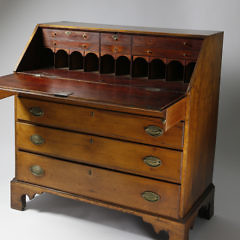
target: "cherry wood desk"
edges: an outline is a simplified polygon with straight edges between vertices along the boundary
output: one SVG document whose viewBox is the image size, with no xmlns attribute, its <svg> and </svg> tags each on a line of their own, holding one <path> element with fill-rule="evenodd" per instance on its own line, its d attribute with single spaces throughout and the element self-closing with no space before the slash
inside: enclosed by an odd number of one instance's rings
<svg viewBox="0 0 240 240">
<path fill-rule="evenodd" d="M 223 32 L 197 31 L 130 27 L 62 22 L 37 25 L 18 63 L 14 73 L 0 78 L 0 99 L 15 95 L 16 129 L 16 174 L 11 183 L 11 205 L 13 209 L 24 210 L 26 202 L 26 195 L 33 199 L 35 194 L 50 193 L 137 215 L 152 225 L 157 233 L 166 231 L 170 240 L 187 240 L 189 231 L 197 215 L 209 219 L 213 216 L 214 202 L 214 187 L 212 180 L 216 135 Z"/>
</svg>

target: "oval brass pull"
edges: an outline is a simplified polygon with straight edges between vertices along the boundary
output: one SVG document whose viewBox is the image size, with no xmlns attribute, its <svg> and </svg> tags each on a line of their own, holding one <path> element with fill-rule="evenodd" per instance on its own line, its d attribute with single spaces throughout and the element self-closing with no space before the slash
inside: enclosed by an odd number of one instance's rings
<svg viewBox="0 0 240 240">
<path fill-rule="evenodd" d="M 45 142 L 43 137 L 42 137 L 39 135 L 35 134 L 31 136 L 30 139 L 33 144 L 37 145 L 41 145 Z"/>
<path fill-rule="evenodd" d="M 44 175 L 44 170 L 38 165 L 34 165 L 30 167 L 30 169 L 31 173 L 35 176 L 40 177 Z"/>
<path fill-rule="evenodd" d="M 84 38 L 82 39 L 87 39 L 87 34 L 85 33 L 83 33 L 82 37 Z"/>
<path fill-rule="evenodd" d="M 160 196 L 156 193 L 150 191 L 146 191 L 141 194 L 143 198 L 147 201 L 152 202 L 156 202 L 160 200 Z"/>
<path fill-rule="evenodd" d="M 117 41 L 118 39 L 118 35 L 114 34 L 112 37 L 114 41 Z"/>
<path fill-rule="evenodd" d="M 33 107 L 29 109 L 29 112 L 34 116 L 35 116 L 39 117 L 44 115 L 44 111 L 39 107 Z"/>
<path fill-rule="evenodd" d="M 87 47 L 87 45 L 86 44 L 82 44 L 82 48 L 86 49 Z"/>
<path fill-rule="evenodd" d="M 152 50 L 147 50 L 147 52 L 146 50 L 147 54 L 152 54 Z"/>
<path fill-rule="evenodd" d="M 65 33 L 67 36 L 71 35 L 72 32 L 70 31 L 65 31 Z"/>
<path fill-rule="evenodd" d="M 162 161 L 158 158 L 153 156 L 148 156 L 143 159 L 144 163 L 151 167 L 158 167 L 162 165 Z"/>
<path fill-rule="evenodd" d="M 147 126 L 145 129 L 145 132 L 151 136 L 156 137 L 163 135 L 164 132 L 162 128 L 158 127 L 159 126 L 149 125 L 151 126 Z"/>
</svg>

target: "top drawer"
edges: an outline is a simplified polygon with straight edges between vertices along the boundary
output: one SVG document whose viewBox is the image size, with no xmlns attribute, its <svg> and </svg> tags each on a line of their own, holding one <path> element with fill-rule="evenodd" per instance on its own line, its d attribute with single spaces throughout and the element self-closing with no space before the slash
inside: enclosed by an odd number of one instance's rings
<svg viewBox="0 0 240 240">
<path fill-rule="evenodd" d="M 170 147 L 168 148 L 182 149 L 183 145 L 183 123 L 180 123 L 161 135 L 161 130 L 163 126 L 161 118 L 154 118 L 122 113 L 90 108 L 76 106 L 42 101 L 23 98 L 17 98 L 17 119 L 23 120 L 48 126 L 71 130 L 108 137 L 142 143 L 152 145 Z"/>
<path fill-rule="evenodd" d="M 99 42 L 99 33 L 97 32 L 87 32 L 72 30 L 68 30 L 50 29 L 44 28 L 43 30 L 42 28 L 43 38 L 44 42 L 49 40 L 51 38 L 58 39 L 62 39 L 71 41 L 78 40 L 76 41 L 87 42 Z"/>
<path fill-rule="evenodd" d="M 103 44 L 124 45 L 130 45 L 131 43 L 131 36 L 129 35 L 124 34 L 106 33 L 101 33 L 101 43 Z"/>
<path fill-rule="evenodd" d="M 198 50 L 200 49 L 202 44 L 202 40 L 200 39 L 179 38 L 163 37 L 140 36 L 133 36 L 133 46 L 139 46 L 152 47 L 166 49 L 186 50 Z"/>
</svg>

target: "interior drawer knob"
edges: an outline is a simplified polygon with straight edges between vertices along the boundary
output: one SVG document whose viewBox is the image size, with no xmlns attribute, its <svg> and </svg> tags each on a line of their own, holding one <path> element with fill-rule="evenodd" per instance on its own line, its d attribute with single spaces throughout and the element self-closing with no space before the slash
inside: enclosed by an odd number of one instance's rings
<svg viewBox="0 0 240 240">
<path fill-rule="evenodd" d="M 67 36 L 71 35 L 72 32 L 70 31 L 65 31 L 65 33 Z"/>
<path fill-rule="evenodd" d="M 142 197 L 147 201 L 152 202 L 156 202 L 160 200 L 160 196 L 156 193 L 150 191 L 146 191 L 142 193 Z"/>
<path fill-rule="evenodd" d="M 151 136 L 156 137 L 163 135 L 164 132 L 162 128 L 159 127 L 154 125 L 149 125 L 151 126 L 147 126 L 145 129 L 145 132 Z"/>
<path fill-rule="evenodd" d="M 31 136 L 30 139 L 33 144 L 37 145 L 41 145 L 45 142 L 44 138 L 39 135 L 35 134 Z"/>
<path fill-rule="evenodd" d="M 162 165 L 162 163 L 160 159 L 156 157 L 152 156 L 148 156 L 143 159 L 143 160 L 145 164 L 151 167 L 158 167 Z"/>
<path fill-rule="evenodd" d="M 30 167 L 30 169 L 31 173 L 35 176 L 40 177 L 44 175 L 44 171 L 43 168 L 42 168 L 38 165 L 34 165 Z"/>
<path fill-rule="evenodd" d="M 152 50 L 147 50 L 147 52 L 146 50 L 147 54 L 152 54 Z"/>
<path fill-rule="evenodd" d="M 113 40 L 117 41 L 118 40 L 118 36 L 119 35 L 115 34 L 112 36 Z"/>
<path fill-rule="evenodd" d="M 86 49 L 87 47 L 87 45 L 86 44 L 82 44 L 82 48 Z"/>
<path fill-rule="evenodd" d="M 84 39 L 86 40 L 87 38 L 87 34 L 85 33 L 84 32 L 82 36 L 83 38 Z"/>
<path fill-rule="evenodd" d="M 44 111 L 39 107 L 33 107 L 29 109 L 29 112 L 34 116 L 35 116 L 39 117 L 44 115 Z"/>
</svg>

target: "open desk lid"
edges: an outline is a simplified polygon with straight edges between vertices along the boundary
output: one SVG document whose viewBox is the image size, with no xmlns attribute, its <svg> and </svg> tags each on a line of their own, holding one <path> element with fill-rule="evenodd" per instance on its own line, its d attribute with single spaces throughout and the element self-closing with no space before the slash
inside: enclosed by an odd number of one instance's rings
<svg viewBox="0 0 240 240">
<path fill-rule="evenodd" d="M 125 85 L 120 85 L 108 84 L 97 82 L 92 82 L 80 81 L 38 76 L 21 73 L 16 73 L 6 76 L 0 77 L 0 87 L 1 93 L 0 97 L 2 98 L 19 93 L 25 94 L 29 94 L 37 96 L 48 96 L 59 98 L 67 98 L 76 102 L 91 102 L 96 104 L 105 104 L 114 106 L 118 106 L 126 108 L 136 108 L 144 110 L 162 111 L 185 96 L 184 92 L 169 91 L 162 89 L 156 89 Z"/>
</svg>

